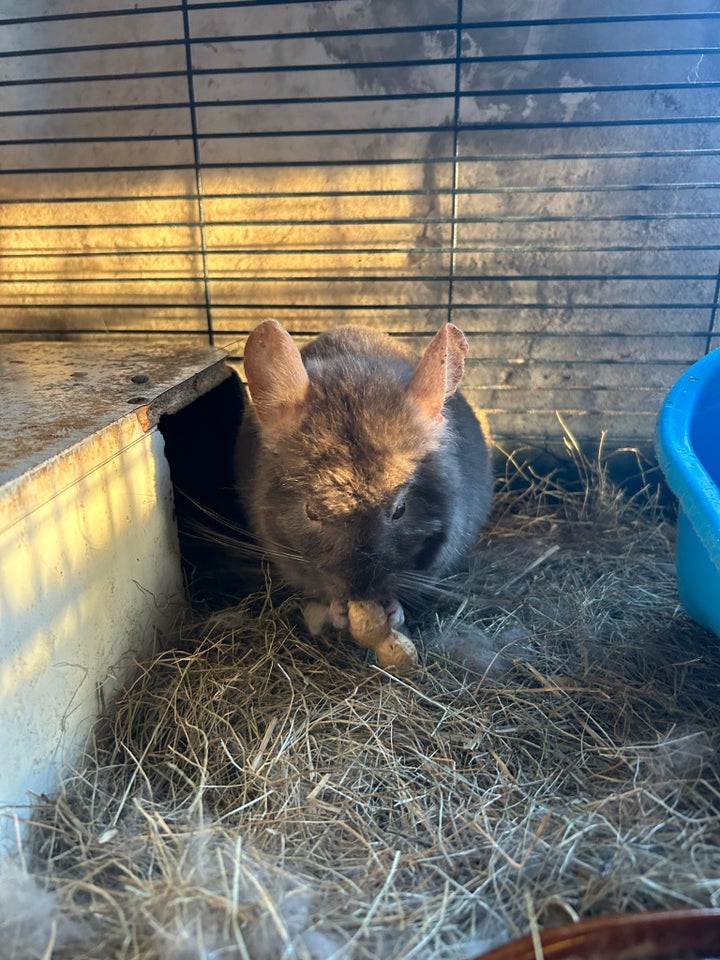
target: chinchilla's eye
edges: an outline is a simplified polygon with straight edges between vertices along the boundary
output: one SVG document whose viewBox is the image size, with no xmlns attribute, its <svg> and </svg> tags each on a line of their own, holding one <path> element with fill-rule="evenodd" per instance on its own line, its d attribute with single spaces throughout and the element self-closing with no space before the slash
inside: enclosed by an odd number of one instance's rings
<svg viewBox="0 0 720 960">
<path fill-rule="evenodd" d="M 391 515 L 391 520 L 395 521 L 400 519 L 405 512 L 406 508 L 406 504 L 404 499 L 400 499 L 395 505 L 393 511 Z"/>
<path fill-rule="evenodd" d="M 313 522 L 320 522 L 321 518 L 321 514 L 317 506 L 310 501 L 305 502 L 305 511 L 307 518 Z"/>
</svg>

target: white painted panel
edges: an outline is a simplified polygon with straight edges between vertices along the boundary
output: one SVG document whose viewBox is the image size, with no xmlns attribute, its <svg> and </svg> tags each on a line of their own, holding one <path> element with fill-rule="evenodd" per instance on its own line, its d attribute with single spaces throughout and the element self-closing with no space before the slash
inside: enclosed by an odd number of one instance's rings
<svg viewBox="0 0 720 960">
<path fill-rule="evenodd" d="M 23 482 L 47 487 L 35 493 L 39 505 L 0 532 L 0 728 L 2 732 L 0 796 L 4 814 L 24 817 L 31 795 L 51 790 L 62 764 L 76 762 L 95 717 L 131 668 L 135 655 L 148 651 L 157 629 L 168 625 L 184 599 L 170 481 L 162 437 L 156 428 L 146 433 L 133 414 L 100 432 L 78 451 L 54 459 L 53 468 L 2 488 L 4 498 L 21 499 Z M 0 824 L 0 836 L 12 833 L 12 820 L 5 816 Z"/>
</svg>

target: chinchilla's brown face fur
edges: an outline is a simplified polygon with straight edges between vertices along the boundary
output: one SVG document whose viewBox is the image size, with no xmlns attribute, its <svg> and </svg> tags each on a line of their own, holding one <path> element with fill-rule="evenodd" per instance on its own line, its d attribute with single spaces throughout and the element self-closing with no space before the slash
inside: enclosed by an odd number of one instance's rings
<svg viewBox="0 0 720 960">
<path fill-rule="evenodd" d="M 288 584 L 306 596 L 327 604 L 355 599 L 374 599 L 385 603 L 411 592 L 420 580 L 444 575 L 454 566 L 476 534 L 489 506 L 489 471 L 483 436 L 472 413 L 459 395 L 452 396 L 462 372 L 463 335 L 445 326 L 439 348 L 429 348 L 419 364 L 384 335 L 348 326 L 321 335 L 300 354 L 288 334 L 275 321 L 266 321 L 250 336 L 245 363 L 254 410 L 243 429 L 237 453 L 241 490 L 256 536 Z M 461 495 L 463 427 L 472 429 L 478 451 L 468 459 L 483 464 L 475 479 L 483 487 L 482 496 L 469 495 L 471 520 Z"/>
</svg>

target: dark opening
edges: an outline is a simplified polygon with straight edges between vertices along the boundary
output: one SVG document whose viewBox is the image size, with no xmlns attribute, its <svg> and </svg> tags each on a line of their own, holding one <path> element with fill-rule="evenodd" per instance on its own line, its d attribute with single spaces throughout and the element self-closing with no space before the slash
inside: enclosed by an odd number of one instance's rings
<svg viewBox="0 0 720 960">
<path fill-rule="evenodd" d="M 182 565 L 191 604 L 198 609 L 215 609 L 235 603 L 248 593 L 260 574 L 259 562 L 248 557 L 244 532 L 247 527 L 234 485 L 233 457 L 237 434 L 242 417 L 244 398 L 240 378 L 234 374 L 180 411 L 161 417 L 159 428 L 164 437 L 173 486 Z"/>
</svg>

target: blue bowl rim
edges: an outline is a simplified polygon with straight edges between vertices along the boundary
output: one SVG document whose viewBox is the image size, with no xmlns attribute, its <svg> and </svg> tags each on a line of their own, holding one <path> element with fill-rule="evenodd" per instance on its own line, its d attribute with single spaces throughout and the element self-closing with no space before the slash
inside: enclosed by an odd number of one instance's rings
<svg viewBox="0 0 720 960">
<path fill-rule="evenodd" d="M 715 380 L 720 393 L 720 348 L 716 348 L 696 362 L 680 377 L 669 391 L 659 414 L 655 435 L 655 447 L 659 464 L 671 489 L 679 499 L 681 507 L 707 552 L 712 563 L 720 572 L 720 491 L 695 452 L 690 436 L 691 423 L 696 415 L 699 401 L 709 380 Z"/>
</svg>

